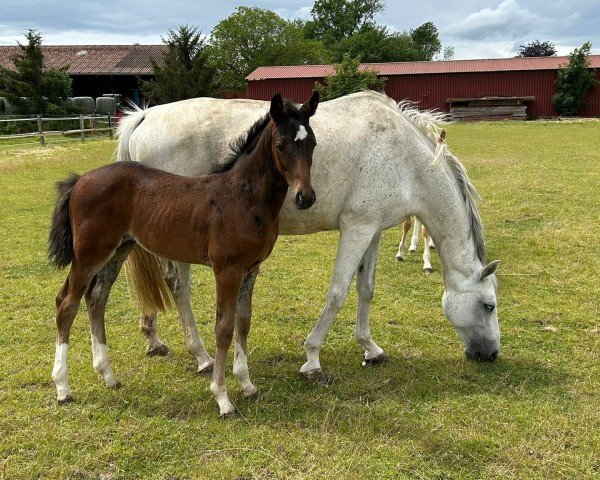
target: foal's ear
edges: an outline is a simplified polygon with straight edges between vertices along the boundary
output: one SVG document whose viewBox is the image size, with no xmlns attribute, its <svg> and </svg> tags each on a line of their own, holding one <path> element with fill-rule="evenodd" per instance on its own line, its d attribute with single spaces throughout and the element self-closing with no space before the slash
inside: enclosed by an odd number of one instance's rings
<svg viewBox="0 0 600 480">
<path fill-rule="evenodd" d="M 307 118 L 308 118 L 314 115 L 317 109 L 319 102 L 320 96 L 318 92 L 314 91 L 309 101 L 302 105 L 300 109 L 301 113 Z"/>
<path fill-rule="evenodd" d="M 271 101 L 270 112 L 271 119 L 277 123 L 281 121 L 285 117 L 283 100 L 280 93 L 276 93 L 273 97 Z"/>
</svg>

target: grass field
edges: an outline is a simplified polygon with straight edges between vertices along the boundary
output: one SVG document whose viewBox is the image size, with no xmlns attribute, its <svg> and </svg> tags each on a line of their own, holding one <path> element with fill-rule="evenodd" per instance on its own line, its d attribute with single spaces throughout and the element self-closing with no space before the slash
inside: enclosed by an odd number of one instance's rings
<svg viewBox="0 0 600 480">
<path fill-rule="evenodd" d="M 360 366 L 362 352 L 352 339 L 357 295 L 353 291 L 330 332 L 321 355 L 322 367 L 337 378 L 331 386 L 312 385 L 297 373 L 304 360 L 303 341 L 322 309 L 334 259 L 338 233 L 280 238 L 257 283 L 249 363 L 251 376 L 263 395 L 256 402 L 243 399 L 233 375 L 228 375 L 230 394 L 240 413 L 232 419 L 220 420 L 206 378 L 195 375 L 195 363 L 185 349 L 175 313 L 160 318 L 160 336 L 172 348 L 170 357 L 146 359 L 136 308 L 123 278 L 116 283 L 107 314 L 108 343 L 114 368 L 124 388 L 108 391 L 92 368 L 89 333 L 83 308 L 73 327 L 70 346 L 70 378 L 76 402 L 59 408 L 50 376 L 54 349 L 54 298 L 67 273 L 51 269 L 45 255 L 49 218 L 55 197 L 54 182 L 72 171 L 83 172 L 109 161 L 116 143 L 108 140 L 38 148 L 14 146 L 0 150 L 0 478 L 138 479 L 229 478 L 355 478 L 480 479 L 600 478 L 600 263 L 598 235 L 600 228 L 600 122 L 563 123 L 459 123 L 448 128 L 448 142 L 467 167 L 485 201 L 481 205 L 490 259 L 501 258 L 499 307 L 502 335 L 501 356 L 495 364 L 466 361 L 458 337 L 441 310 L 442 281 L 435 253 L 433 276 L 422 275 L 420 254 L 399 265 L 394 260 L 400 229 L 385 232 L 379 257 L 377 286 L 372 311 L 373 338 L 392 356 L 392 363 L 367 369 Z M 193 301 L 201 334 L 213 352 L 214 289 L 211 271 L 197 266 L 193 276 Z"/>
</svg>

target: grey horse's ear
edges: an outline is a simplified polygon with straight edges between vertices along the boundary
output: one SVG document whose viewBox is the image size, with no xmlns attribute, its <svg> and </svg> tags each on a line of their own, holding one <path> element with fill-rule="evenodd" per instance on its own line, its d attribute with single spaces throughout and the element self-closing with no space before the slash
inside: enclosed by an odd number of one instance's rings
<svg viewBox="0 0 600 480">
<path fill-rule="evenodd" d="M 301 106 L 300 110 L 307 119 L 315 114 L 317 107 L 319 103 L 320 96 L 318 91 L 314 91 L 312 95 L 310 100 Z"/>
<path fill-rule="evenodd" d="M 494 260 L 484 267 L 480 274 L 480 279 L 482 280 L 494 273 L 500 264 L 502 262 L 499 260 Z"/>
</svg>

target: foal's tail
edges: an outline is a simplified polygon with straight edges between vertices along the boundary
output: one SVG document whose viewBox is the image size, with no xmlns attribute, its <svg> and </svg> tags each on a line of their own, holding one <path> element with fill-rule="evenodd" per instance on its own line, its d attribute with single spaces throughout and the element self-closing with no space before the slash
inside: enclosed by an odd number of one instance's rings
<svg viewBox="0 0 600 480">
<path fill-rule="evenodd" d="M 159 258 L 136 244 L 128 258 L 125 265 L 128 278 L 134 286 L 142 310 L 145 315 L 155 314 L 158 311 L 164 311 L 174 306 L 173 298 L 164 278 L 164 273 L 161 266 Z"/>
<path fill-rule="evenodd" d="M 73 240 L 70 219 L 69 204 L 72 191 L 80 176 L 72 173 L 67 179 L 57 182 L 58 197 L 52 217 L 49 237 L 48 256 L 52 264 L 59 268 L 63 268 L 67 266 L 72 262 L 73 256 Z"/>
</svg>

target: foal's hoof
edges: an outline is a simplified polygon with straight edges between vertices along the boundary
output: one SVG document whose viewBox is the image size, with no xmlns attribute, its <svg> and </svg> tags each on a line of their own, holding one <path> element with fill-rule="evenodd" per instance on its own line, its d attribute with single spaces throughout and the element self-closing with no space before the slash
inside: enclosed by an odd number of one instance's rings
<svg viewBox="0 0 600 480">
<path fill-rule="evenodd" d="M 197 372 L 199 375 L 212 374 L 214 365 L 214 362 L 209 362 L 209 363 L 199 366 Z"/>
<path fill-rule="evenodd" d="M 159 356 L 167 356 L 169 353 L 169 349 L 165 344 L 161 344 L 161 345 L 151 348 L 147 350 L 146 354 L 148 357 Z"/>
<path fill-rule="evenodd" d="M 388 356 L 385 352 L 373 358 L 367 359 L 365 358 L 362 363 L 363 368 L 364 367 L 369 366 L 375 366 L 387 363 L 391 361 L 391 359 L 389 355 Z"/>
<path fill-rule="evenodd" d="M 59 406 L 66 405 L 66 404 L 74 402 L 73 396 L 69 395 L 62 399 L 57 400 L 57 402 Z"/>
<path fill-rule="evenodd" d="M 330 385 L 333 381 L 333 377 L 326 374 L 320 369 L 315 369 L 300 373 L 309 380 L 323 385 Z"/>
<path fill-rule="evenodd" d="M 424 268 L 423 271 L 426 275 L 429 275 L 433 273 L 433 269 L 431 268 Z"/>
</svg>

